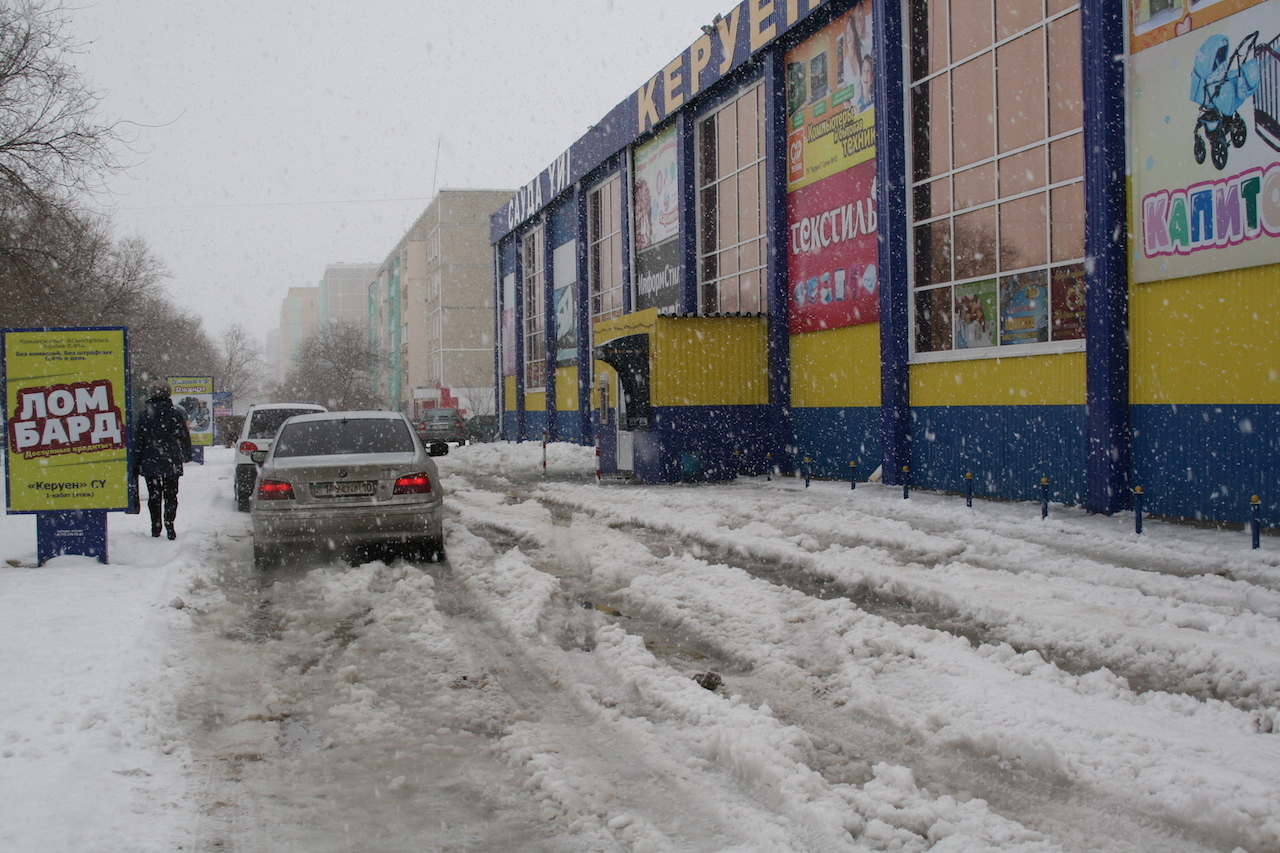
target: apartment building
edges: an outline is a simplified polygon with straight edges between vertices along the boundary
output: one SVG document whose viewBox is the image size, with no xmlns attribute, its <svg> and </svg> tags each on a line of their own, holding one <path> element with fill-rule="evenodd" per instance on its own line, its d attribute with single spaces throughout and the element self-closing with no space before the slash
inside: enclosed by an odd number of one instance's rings
<svg viewBox="0 0 1280 853">
<path fill-rule="evenodd" d="M 371 340 L 386 354 L 387 367 L 379 383 L 379 395 L 389 406 L 412 416 L 432 407 L 459 408 L 469 415 L 494 414 L 494 316 L 489 217 L 511 197 L 511 190 L 441 190 L 377 269 L 366 289 Z"/>
</svg>

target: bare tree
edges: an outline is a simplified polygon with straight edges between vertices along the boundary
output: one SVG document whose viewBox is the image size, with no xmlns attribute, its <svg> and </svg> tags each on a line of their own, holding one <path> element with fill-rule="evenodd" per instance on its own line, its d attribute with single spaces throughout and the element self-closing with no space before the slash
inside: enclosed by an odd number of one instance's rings
<svg viewBox="0 0 1280 853">
<path fill-rule="evenodd" d="M 99 100 L 67 58 L 75 49 L 64 33 L 70 13 L 60 1 L 8 0 L 0 5 L 0 182 L 10 203 L 41 206 L 66 197 L 68 193 L 90 189 L 102 173 L 116 165 L 115 147 L 122 141 L 116 125 L 99 123 L 94 114 Z"/>
<path fill-rule="evenodd" d="M 203 329 L 200 319 L 179 309 L 163 295 L 148 299 L 129 325 L 132 372 L 136 383 L 143 383 L 170 376 L 213 376 L 219 360 L 217 349 Z"/>
<path fill-rule="evenodd" d="M 261 386 L 265 373 L 265 364 L 261 345 L 238 323 L 226 328 L 220 342 L 220 360 L 215 374 L 217 390 L 231 392 L 233 400 L 248 396 Z"/>
<path fill-rule="evenodd" d="M 361 323 L 345 322 L 325 325 L 301 342 L 282 391 L 292 399 L 318 402 L 333 410 L 355 410 L 375 408 L 379 405 L 374 384 L 385 359 L 369 341 L 367 330 Z"/>
</svg>

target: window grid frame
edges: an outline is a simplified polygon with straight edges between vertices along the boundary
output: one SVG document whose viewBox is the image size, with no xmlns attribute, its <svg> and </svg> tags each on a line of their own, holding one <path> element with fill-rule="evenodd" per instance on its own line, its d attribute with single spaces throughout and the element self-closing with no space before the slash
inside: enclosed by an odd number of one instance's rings
<svg viewBox="0 0 1280 853">
<path fill-rule="evenodd" d="M 1086 251 L 1071 259 L 1053 260 L 1053 191 L 1085 183 L 1083 174 L 1056 182 L 1052 180 L 1052 144 L 1078 135 L 1083 149 L 1084 113 L 1082 99 L 1079 125 L 1055 134 L 1051 132 L 1050 97 L 1043 99 L 1044 138 L 1001 152 L 999 136 L 999 68 L 994 59 L 999 49 L 1039 30 L 1045 57 L 1045 91 L 1050 93 L 1050 25 L 1060 20 L 1081 12 L 1079 2 L 1048 14 L 1035 24 L 993 40 L 989 46 L 957 59 L 952 56 L 938 69 L 912 79 L 912 38 L 904 39 L 905 69 L 907 79 L 908 157 L 908 269 L 911 277 L 909 318 L 910 363 L 944 362 L 1084 351 L 1084 337 L 1053 341 L 1052 305 L 1049 309 L 1049 342 L 1002 344 L 997 326 L 994 345 L 970 349 L 954 347 L 954 326 L 950 349 L 918 351 L 916 295 L 995 279 L 999 301 L 1001 279 L 1023 273 L 1045 271 L 1046 283 L 1052 283 L 1054 270 L 1086 264 Z M 990 87 L 995 104 L 994 153 L 957 168 L 954 157 L 955 139 L 954 125 L 948 127 L 948 169 L 915 180 L 915 109 L 913 104 L 918 90 L 945 78 L 947 85 L 947 101 L 952 115 L 956 108 L 951 76 L 958 67 L 990 53 L 993 57 Z M 952 279 L 916 285 L 916 228 L 955 220 L 957 216 L 995 208 L 995 270 L 975 276 L 955 277 L 954 229 L 949 227 L 952 255 Z M 1002 268 L 1000 205 L 1035 196 L 1044 197 L 1046 206 L 1045 262 L 1006 269 Z M 1046 153 L 1046 180 L 1042 186 L 1007 195 L 1000 195 L 1000 161 L 1043 147 Z M 992 200 L 956 209 L 954 181 L 957 174 L 988 166 L 994 169 L 995 194 Z M 916 190 L 936 182 L 948 186 L 948 212 L 916 219 Z M 991 6 L 992 33 L 996 33 L 995 6 Z M 948 30 L 947 49 L 951 53 L 951 34 Z M 954 295 L 950 301 L 954 312 Z"/>
<path fill-rule="evenodd" d="M 622 175 L 620 171 L 602 180 L 588 191 L 587 201 L 588 281 L 589 304 L 588 308 L 591 330 L 596 323 L 623 315 L 623 297 L 626 286 L 622 266 L 622 238 L 623 230 L 622 201 Z M 606 193 L 609 206 L 609 216 L 615 229 L 606 233 L 598 226 L 595 211 L 604 212 Z M 610 260 L 616 260 L 617 264 L 609 266 L 610 287 L 601 288 L 603 268 L 602 253 L 607 249 Z M 612 307 L 606 309 L 602 306 L 606 299 Z M 597 310 L 598 300 L 602 309 Z"/>
<path fill-rule="evenodd" d="M 523 366 L 526 393 L 545 391 L 547 353 L 545 299 L 545 225 L 539 224 L 522 235 L 520 245 L 520 259 L 522 274 L 523 308 Z"/>
<path fill-rule="evenodd" d="M 741 313 L 742 293 L 741 279 L 744 273 L 755 273 L 759 310 L 745 313 L 765 316 L 768 312 L 768 208 L 767 185 L 768 180 L 766 135 L 765 131 L 767 103 L 764 97 L 763 80 L 757 80 L 698 118 L 694 130 L 694 176 L 696 199 L 696 246 L 697 314 Z M 710 122 L 716 121 L 717 144 L 719 139 L 719 115 L 748 97 L 756 98 L 758 158 L 745 165 L 739 163 L 732 173 L 719 174 L 719 145 L 715 154 L 716 177 L 711 181 L 703 184 L 704 152 L 700 142 L 704 127 Z M 704 200 L 707 191 L 714 188 L 716 197 L 716 208 L 713 214 L 718 224 L 721 213 L 719 188 L 732 178 L 736 182 L 739 176 L 752 169 L 756 170 L 759 234 L 742 241 L 740 224 L 738 230 L 738 240 L 731 244 L 721 243 L 717 226 L 714 248 L 707 250 L 705 223 L 708 213 Z M 733 273 L 721 274 L 718 259 L 720 255 L 732 252 L 741 260 L 743 247 L 759 244 L 758 264 L 744 268 L 740 264 Z M 738 310 L 725 312 L 720 306 L 724 304 L 723 282 L 734 281 L 738 291 Z M 708 288 L 715 288 L 716 306 L 713 311 L 706 307 Z M 735 109 L 735 145 L 741 151 L 740 122 Z M 715 259 L 716 274 L 709 279 L 704 276 L 708 259 Z"/>
</svg>

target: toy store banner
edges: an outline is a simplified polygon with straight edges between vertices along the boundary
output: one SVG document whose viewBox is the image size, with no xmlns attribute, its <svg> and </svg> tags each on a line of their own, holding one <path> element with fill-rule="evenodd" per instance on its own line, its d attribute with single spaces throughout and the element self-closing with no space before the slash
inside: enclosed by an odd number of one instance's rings
<svg viewBox="0 0 1280 853">
<path fill-rule="evenodd" d="M 1132 0 L 1131 13 L 1132 215 L 1136 233 L 1132 245 L 1134 281 L 1148 282 L 1274 263 L 1280 258 L 1280 0 L 1199 0 L 1187 8 L 1188 0 L 1176 0 L 1153 11 L 1151 0 Z"/>
<path fill-rule="evenodd" d="M 214 442 L 213 428 L 214 424 L 213 410 L 214 404 L 214 377 L 169 377 L 168 382 L 170 386 L 172 401 L 185 411 L 193 447 L 213 446 Z"/>
<path fill-rule="evenodd" d="M 870 1 L 866 0 L 787 53 L 788 175 L 787 179 L 789 332 L 796 334 L 874 322 L 879 320 L 877 213 L 875 205 L 875 113 L 873 100 L 874 60 Z"/>
<path fill-rule="evenodd" d="M 129 508 L 129 471 L 126 426 L 128 383 L 127 329 L 126 328 L 2 330 L 3 369 L 6 434 L 8 513 L 24 513 L 96 510 L 125 510 Z"/>
</svg>

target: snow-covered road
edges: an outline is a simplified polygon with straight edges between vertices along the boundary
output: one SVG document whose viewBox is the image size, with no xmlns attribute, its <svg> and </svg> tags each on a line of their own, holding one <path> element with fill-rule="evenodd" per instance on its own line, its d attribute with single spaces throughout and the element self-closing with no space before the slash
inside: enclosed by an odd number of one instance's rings
<svg viewBox="0 0 1280 853">
<path fill-rule="evenodd" d="M 310 560 L 264 575 L 253 572 L 248 519 L 231 505 L 231 455 L 217 448 L 184 479 L 178 541 L 151 540 L 140 517 L 111 516 L 111 566 L 64 557 L 37 571 L 31 518 L 0 519 L 0 727 L 0 849 L 20 851 L 589 851 L 983 851 L 1280 851 L 1280 539 L 1250 551 L 1248 534 L 1149 522 L 1137 537 L 1131 517 L 1101 518 L 1056 505 L 1044 521 L 1037 505 L 980 502 L 880 486 L 747 478 L 732 484 L 652 487 L 595 480 L 592 449 L 552 444 L 545 475 L 538 444 L 460 447 L 438 462 L 448 490 L 448 563 L 345 566 Z M 694 678 L 710 671 L 721 680 L 711 691 Z"/>
</svg>

